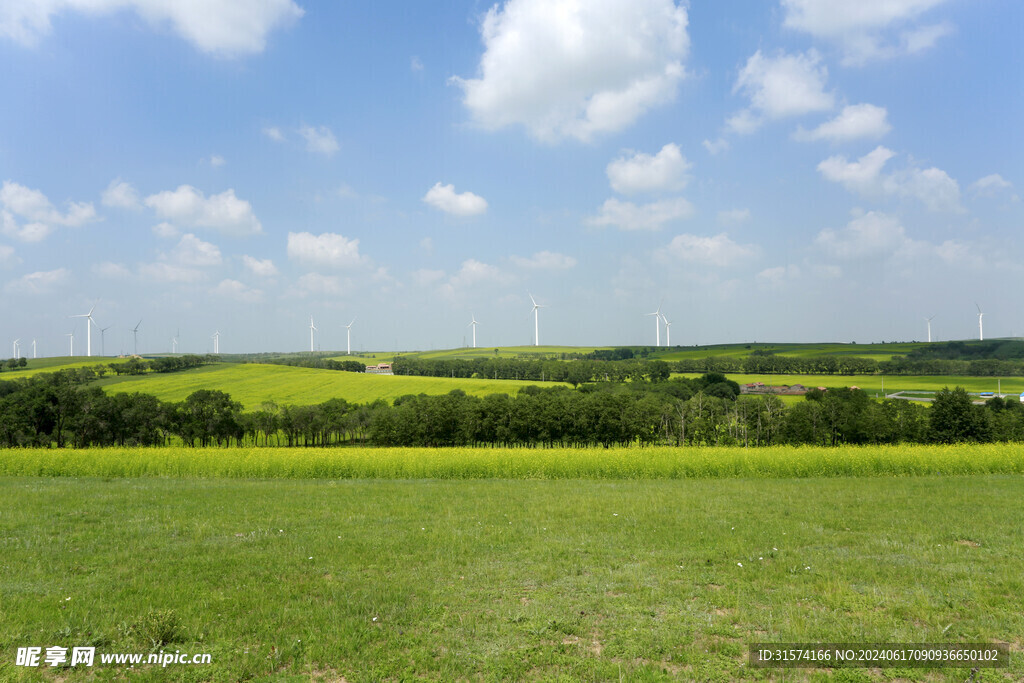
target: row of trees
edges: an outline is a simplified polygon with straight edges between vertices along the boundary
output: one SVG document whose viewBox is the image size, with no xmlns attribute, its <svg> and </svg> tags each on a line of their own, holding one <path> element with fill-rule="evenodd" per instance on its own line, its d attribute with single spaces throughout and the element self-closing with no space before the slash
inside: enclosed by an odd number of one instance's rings
<svg viewBox="0 0 1024 683">
<path fill-rule="evenodd" d="M 457 390 L 441 396 L 409 395 L 392 403 L 352 404 L 340 398 L 309 406 L 279 406 L 269 402 L 248 413 L 224 392 L 201 390 L 181 402 L 164 402 L 145 394 L 109 394 L 89 385 L 86 373 L 68 370 L 32 378 L 0 383 L 0 446 L 78 447 L 182 444 L 193 446 L 245 444 L 256 445 L 323 446 L 356 443 L 383 446 L 564 446 L 644 444 L 761 446 L 781 443 L 826 445 L 925 442 L 1024 441 L 1024 411 L 1019 402 L 993 399 L 985 405 L 974 405 L 963 389 L 939 392 L 931 410 L 904 400 L 873 401 L 861 390 L 842 389 L 808 393 L 807 400 L 787 406 L 776 396 L 737 396 L 738 385 L 719 374 L 657 382 L 585 384 L 576 389 L 527 387 L 516 396 L 497 394 L 476 398 Z"/>
</svg>

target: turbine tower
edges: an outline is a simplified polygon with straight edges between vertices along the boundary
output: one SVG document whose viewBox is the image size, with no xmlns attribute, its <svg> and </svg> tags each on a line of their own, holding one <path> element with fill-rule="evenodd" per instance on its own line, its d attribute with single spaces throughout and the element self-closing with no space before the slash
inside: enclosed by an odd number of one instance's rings
<svg viewBox="0 0 1024 683">
<path fill-rule="evenodd" d="M 346 326 L 347 338 L 347 351 L 346 355 L 351 355 L 351 328 L 354 323 L 355 319 L 354 317 L 351 322 Z"/>
<path fill-rule="evenodd" d="M 661 308 L 662 304 L 660 301 L 658 309 L 654 312 L 645 315 L 651 316 L 655 316 L 656 330 L 656 346 L 660 347 L 660 332 L 661 312 Z"/>
<path fill-rule="evenodd" d="M 314 351 L 314 333 L 317 329 L 314 324 L 313 317 L 311 314 L 310 319 L 310 352 L 313 353 Z"/>
<path fill-rule="evenodd" d="M 667 316 L 666 318 L 662 313 L 661 318 L 665 325 L 666 331 L 666 347 L 671 347 L 670 336 L 670 327 L 672 323 L 668 321 Z"/>
<path fill-rule="evenodd" d="M 983 317 L 983 313 L 981 309 L 980 310 L 980 306 L 976 301 L 976 306 L 978 310 L 979 339 L 979 341 L 983 341 L 983 323 L 982 321 Z"/>
<path fill-rule="evenodd" d="M 537 304 L 536 300 L 532 296 L 532 294 L 529 294 L 531 300 L 533 304 L 533 308 L 532 311 L 534 315 L 535 321 L 535 346 L 539 346 L 539 321 L 538 310 L 542 307 L 546 307 L 546 305 L 541 305 Z"/>
<path fill-rule="evenodd" d="M 134 355 L 138 355 L 137 348 L 137 333 L 142 321 L 141 318 L 133 330 L 134 348 L 133 346 Z"/>
<path fill-rule="evenodd" d="M 20 338 L 17 339 L 12 342 L 12 352 L 13 358 L 17 359 L 19 356 L 19 346 Z"/>
<path fill-rule="evenodd" d="M 87 356 L 91 357 L 91 327 L 94 323 L 92 316 L 92 314 L 95 308 L 95 303 L 94 305 L 87 314 L 74 315 L 69 317 L 75 318 L 80 317 L 86 318 L 87 324 Z"/>
<path fill-rule="evenodd" d="M 215 355 L 219 354 L 219 335 L 220 337 L 219 331 L 214 331 L 216 332 L 212 335 L 213 345 L 213 352 Z"/>
<path fill-rule="evenodd" d="M 73 333 L 67 333 L 66 336 L 68 336 L 70 345 L 69 355 L 73 357 Z"/>
<path fill-rule="evenodd" d="M 927 326 L 927 339 L 928 343 L 932 343 L 931 326 L 931 322 L 934 317 L 934 315 L 925 319 Z"/>
<path fill-rule="evenodd" d="M 472 327 L 472 348 L 477 348 L 476 337 L 476 327 L 479 323 L 475 320 L 475 316 L 471 312 L 471 322 L 467 325 Z"/>
<path fill-rule="evenodd" d="M 113 326 L 109 326 L 105 328 L 101 328 L 101 356 L 105 356 L 105 332 Z"/>
<path fill-rule="evenodd" d="M 172 353 L 177 354 L 177 347 L 179 342 L 179 338 L 180 330 L 178 330 L 175 336 L 172 337 Z"/>
<path fill-rule="evenodd" d="M 37 358 L 36 339 L 32 339 L 33 360 Z"/>
</svg>

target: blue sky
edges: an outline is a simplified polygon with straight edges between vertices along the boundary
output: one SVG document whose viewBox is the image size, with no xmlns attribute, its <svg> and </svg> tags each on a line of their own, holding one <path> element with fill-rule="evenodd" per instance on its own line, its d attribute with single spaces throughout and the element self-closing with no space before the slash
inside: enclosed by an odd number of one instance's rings
<svg viewBox="0 0 1024 683">
<path fill-rule="evenodd" d="M 761 341 L 923 341 L 930 315 L 934 339 L 977 338 L 977 303 L 984 311 L 985 337 L 1024 335 L 1019 289 L 1024 224 L 1021 121 L 1024 8 L 1015 1 L 899 0 L 674 3 L 670 0 L 338 3 L 294 0 L 188 3 L 154 0 L 7 0 L 0 9 L 0 283 L 3 289 L 0 345 L 21 338 L 21 355 L 66 355 L 72 333 L 76 355 L 85 351 L 85 321 L 68 317 L 94 309 L 93 354 L 103 327 L 107 354 L 131 351 L 137 322 L 140 353 L 168 351 L 176 334 L 181 352 L 212 352 L 215 330 L 223 353 L 309 349 L 309 317 L 317 322 L 316 346 L 343 350 L 350 320 L 353 350 L 413 350 L 468 345 L 474 315 L 481 347 L 533 343 L 530 292 L 540 303 L 542 344 L 654 344 L 653 310 L 661 303 L 674 345 Z"/>
</svg>

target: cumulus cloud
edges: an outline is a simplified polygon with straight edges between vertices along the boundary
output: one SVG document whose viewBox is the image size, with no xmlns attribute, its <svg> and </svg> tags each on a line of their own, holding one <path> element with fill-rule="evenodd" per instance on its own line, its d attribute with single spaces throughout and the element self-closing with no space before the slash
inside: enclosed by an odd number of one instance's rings
<svg viewBox="0 0 1024 683">
<path fill-rule="evenodd" d="M 611 198 L 604 202 L 597 215 L 585 219 L 586 224 L 593 226 L 613 226 L 623 230 L 659 230 L 667 223 L 691 217 L 693 213 L 693 206 L 685 198 L 673 198 L 640 205 Z"/>
<path fill-rule="evenodd" d="M 722 267 L 732 266 L 749 259 L 757 253 L 757 249 L 752 245 L 745 245 L 734 242 L 725 232 L 711 237 L 688 234 L 677 235 L 667 246 L 665 252 L 670 260 L 679 260 L 692 263 Z"/>
<path fill-rule="evenodd" d="M 155 236 L 165 239 L 172 239 L 176 238 L 180 235 L 180 231 L 173 225 L 167 222 L 162 222 L 152 227 L 151 230 Z"/>
<path fill-rule="evenodd" d="M 801 271 L 799 267 L 795 265 L 782 266 L 772 267 L 764 269 L 757 274 L 757 279 L 761 282 L 776 286 L 783 284 L 784 282 L 798 279 L 801 275 Z"/>
<path fill-rule="evenodd" d="M 236 197 L 233 189 L 207 197 L 199 190 L 189 185 L 182 185 L 173 191 L 165 191 L 146 197 L 144 204 L 153 209 L 159 216 L 175 223 L 196 227 L 212 228 L 231 235 L 242 236 L 262 233 L 262 225 L 255 215 L 249 202 Z"/>
<path fill-rule="evenodd" d="M 261 129 L 264 136 L 275 142 L 284 142 L 286 139 L 280 128 L 273 126 L 268 126 Z"/>
<path fill-rule="evenodd" d="M 872 60 L 888 58 L 929 48 L 941 37 L 951 32 L 952 27 L 944 23 L 919 26 L 914 23 L 925 13 L 946 0 L 863 0 L 853 3 L 836 3 L 829 0 L 781 0 L 785 12 L 784 25 L 838 45 L 844 54 L 843 61 L 845 65 L 860 65 Z"/>
<path fill-rule="evenodd" d="M 848 190 L 869 197 L 890 196 L 919 199 L 930 211 L 961 212 L 959 184 L 944 171 L 935 167 L 923 169 L 912 166 L 887 174 L 881 172 L 888 160 L 896 154 L 881 145 L 858 160 L 850 163 L 844 156 L 835 156 L 827 158 L 818 165 L 818 171 L 828 180 L 842 184 Z"/>
<path fill-rule="evenodd" d="M 324 155 L 330 157 L 339 150 L 339 145 L 332 130 L 328 127 L 323 125 L 316 127 L 305 125 L 299 128 L 298 132 L 306 141 L 306 146 L 308 151 Z"/>
<path fill-rule="evenodd" d="M 223 156 L 214 154 L 207 158 L 207 160 L 210 166 L 215 168 L 223 166 L 226 164 L 226 160 Z"/>
<path fill-rule="evenodd" d="M 242 260 L 245 267 L 254 274 L 261 277 L 271 277 L 277 275 L 278 271 L 271 259 L 258 259 L 247 255 L 243 255 Z"/>
<path fill-rule="evenodd" d="M 262 300 L 263 296 L 263 292 L 258 289 L 252 288 L 239 281 L 231 279 L 224 279 L 218 284 L 214 290 L 215 295 L 245 303 L 256 303 Z"/>
<path fill-rule="evenodd" d="M 317 236 L 307 232 L 295 233 L 289 232 L 287 242 L 287 253 L 289 258 L 306 265 L 334 268 L 349 268 L 361 265 L 366 261 L 365 257 L 359 254 L 359 239 L 350 239 L 335 233 L 323 233 Z"/>
<path fill-rule="evenodd" d="M 1003 190 L 1010 190 L 1013 186 L 1011 182 L 1007 181 L 998 174 L 990 174 L 972 183 L 969 188 L 974 195 L 981 196 L 993 196 Z"/>
<path fill-rule="evenodd" d="M 141 202 L 140 197 L 136 189 L 129 183 L 118 178 L 112 181 L 104 191 L 101 197 L 101 201 L 104 206 L 116 208 L 136 209 L 141 207 Z"/>
<path fill-rule="evenodd" d="M 64 268 L 59 268 L 54 270 L 32 272 L 7 283 L 4 288 L 5 292 L 15 294 L 34 295 L 50 293 L 58 287 L 66 284 L 70 277 L 70 271 Z"/>
<path fill-rule="evenodd" d="M 714 141 L 706 139 L 701 143 L 708 153 L 714 156 L 724 151 L 728 150 L 730 146 L 728 141 L 723 138 L 718 138 Z"/>
<path fill-rule="evenodd" d="M 837 117 L 822 124 L 813 130 L 807 131 L 800 128 L 794 134 L 793 138 L 802 141 L 814 141 L 823 140 L 835 143 L 840 143 L 860 139 L 877 139 L 882 137 L 892 129 L 887 120 L 887 112 L 886 108 L 864 103 L 846 106 Z"/>
<path fill-rule="evenodd" d="M 478 78 L 452 78 L 464 93 L 464 103 L 476 123 L 488 129 L 521 124 L 536 138 L 548 142 L 570 137 L 587 142 L 596 134 L 622 130 L 651 108 L 672 99 L 684 74 L 683 62 L 689 50 L 687 10 L 671 0 L 634 0 L 630 3 L 611 0 L 508 0 L 503 6 L 493 5 L 480 25 L 485 51 L 478 66 Z"/>
<path fill-rule="evenodd" d="M 274 30 L 292 24 L 305 13 L 293 0 L 250 0 L 240 3 L 230 0 L 207 0 L 198 3 L 161 0 L 7 0 L 0 12 L 0 35 L 27 46 L 35 45 L 52 30 L 51 18 L 70 11 L 90 15 L 101 15 L 130 9 L 150 25 L 160 28 L 168 26 L 181 37 L 203 52 L 226 57 L 258 53 L 264 50 L 268 34 Z"/>
<path fill-rule="evenodd" d="M 750 99 L 750 107 L 739 112 L 727 121 L 727 127 L 737 133 L 744 134 L 752 132 L 760 126 L 764 119 L 773 120 L 833 109 L 835 96 L 825 90 L 828 73 L 818 53 L 812 49 L 806 53 L 793 55 L 780 53 L 773 57 L 766 57 L 759 50 L 749 58 L 746 64 L 741 70 L 733 89 L 734 93 L 741 92 Z"/>
<path fill-rule="evenodd" d="M 510 257 L 511 262 L 517 266 L 530 269 L 557 270 L 563 270 L 572 268 L 577 264 L 577 260 L 573 257 L 568 256 L 558 253 L 545 250 L 535 253 L 531 258 L 525 258 L 514 255 Z"/>
<path fill-rule="evenodd" d="M 471 192 L 456 193 L 453 184 L 443 185 L 438 181 L 423 197 L 422 201 L 444 212 L 460 216 L 471 216 L 485 213 L 488 207 L 487 200 Z"/>
<path fill-rule="evenodd" d="M 653 155 L 638 152 L 628 157 L 623 156 L 608 164 L 606 171 L 611 187 L 617 192 L 628 194 L 663 191 L 675 191 L 683 189 L 690 179 L 688 172 L 693 166 L 682 154 L 677 144 L 667 143 L 657 154 Z"/>
<path fill-rule="evenodd" d="M 822 230 L 815 239 L 815 244 L 831 256 L 841 259 L 853 259 L 894 253 L 909 243 L 904 228 L 895 216 L 873 211 L 854 218 L 843 228 L 837 230 L 829 228 Z"/>
<path fill-rule="evenodd" d="M 210 266 L 219 265 L 222 261 L 220 250 L 216 245 L 204 241 L 190 233 L 182 236 L 172 253 L 173 259 L 178 263 L 185 266 Z"/>
<path fill-rule="evenodd" d="M 98 219 L 92 203 L 68 202 L 66 212 L 59 212 L 42 192 L 11 181 L 5 181 L 0 188 L 0 229 L 4 234 L 25 242 L 39 242 L 50 234 L 58 227 L 78 227 Z"/>
</svg>

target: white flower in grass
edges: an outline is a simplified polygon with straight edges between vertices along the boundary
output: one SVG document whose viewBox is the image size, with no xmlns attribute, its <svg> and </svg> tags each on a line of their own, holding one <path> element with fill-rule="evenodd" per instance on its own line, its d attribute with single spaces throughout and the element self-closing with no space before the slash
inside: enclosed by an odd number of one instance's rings
<svg viewBox="0 0 1024 683">
<path fill-rule="evenodd" d="M 741 568 L 743 567 L 742 563 L 741 562 L 737 562 L 737 566 Z"/>
</svg>

